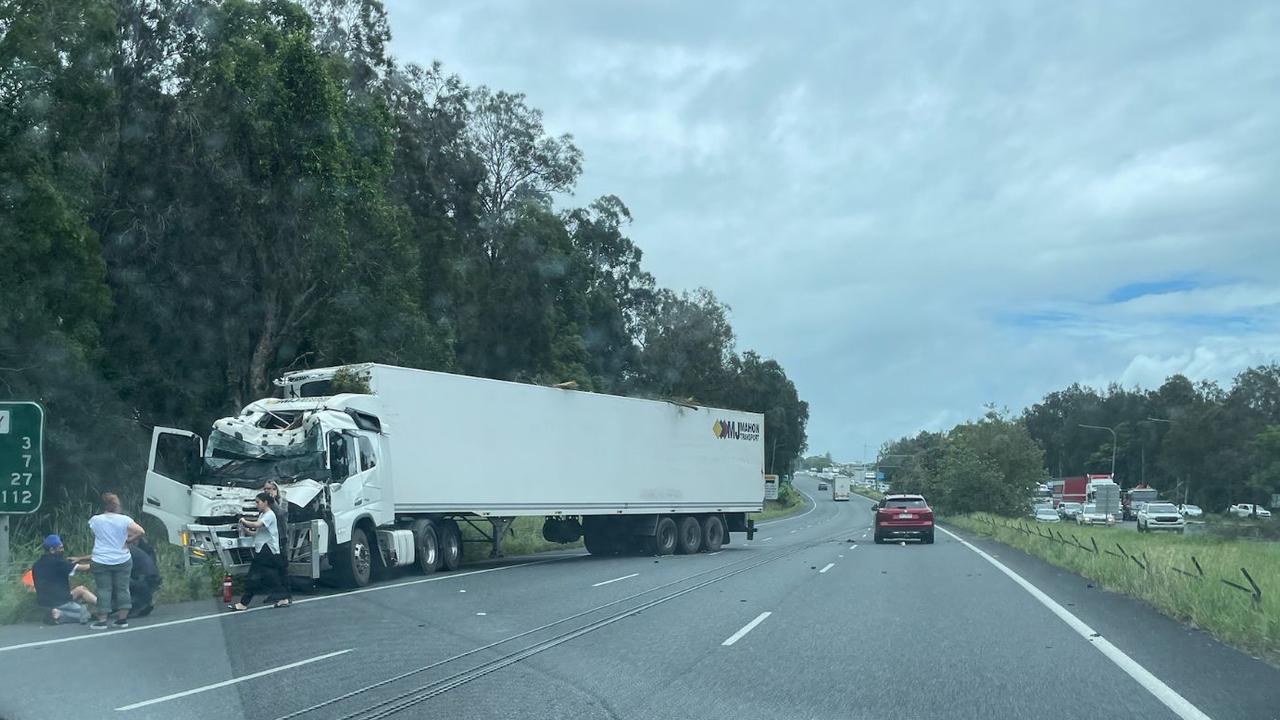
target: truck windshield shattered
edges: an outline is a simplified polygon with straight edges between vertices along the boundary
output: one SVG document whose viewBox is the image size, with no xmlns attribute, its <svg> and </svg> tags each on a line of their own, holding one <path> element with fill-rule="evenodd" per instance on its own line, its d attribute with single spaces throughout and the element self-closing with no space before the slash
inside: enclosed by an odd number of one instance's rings
<svg viewBox="0 0 1280 720">
<path fill-rule="evenodd" d="M 258 487 L 267 480 L 290 482 L 302 479 L 319 477 L 326 472 L 324 454 L 318 425 L 312 424 L 300 436 L 302 441 L 289 444 L 269 444 L 251 443 L 220 430 L 216 429 L 210 434 L 208 454 L 202 460 L 200 479 L 203 484 L 254 487 Z"/>
</svg>

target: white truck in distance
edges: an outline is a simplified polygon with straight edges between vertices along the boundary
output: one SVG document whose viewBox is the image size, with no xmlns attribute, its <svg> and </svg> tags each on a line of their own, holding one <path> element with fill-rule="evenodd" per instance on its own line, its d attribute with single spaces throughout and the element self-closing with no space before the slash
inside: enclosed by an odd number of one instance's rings
<svg viewBox="0 0 1280 720">
<path fill-rule="evenodd" d="M 246 571 L 253 543 L 238 532 L 237 515 L 256 515 L 253 499 L 268 479 L 278 481 L 289 507 L 288 556 L 291 574 L 314 578 L 329 576 L 347 586 L 364 586 L 380 568 L 415 565 L 425 573 L 458 567 L 462 557 L 461 522 L 481 530 L 497 557 L 508 525 L 518 516 L 544 517 L 542 535 L 551 542 L 570 543 L 582 538 L 591 554 L 698 552 L 718 549 L 734 532 L 755 533 L 747 514 L 763 508 L 763 415 L 575 391 L 374 364 L 293 372 L 276 381 L 284 397 L 251 402 L 236 416 L 215 421 L 207 443 L 192 431 L 155 428 L 144 491 L 144 512 L 164 524 L 169 542 L 185 546 L 189 562 L 218 558 L 232 572 Z"/>
<path fill-rule="evenodd" d="M 850 488 L 851 478 L 843 475 L 838 475 L 831 481 L 832 497 L 833 501 L 849 501 L 850 497 Z"/>
</svg>

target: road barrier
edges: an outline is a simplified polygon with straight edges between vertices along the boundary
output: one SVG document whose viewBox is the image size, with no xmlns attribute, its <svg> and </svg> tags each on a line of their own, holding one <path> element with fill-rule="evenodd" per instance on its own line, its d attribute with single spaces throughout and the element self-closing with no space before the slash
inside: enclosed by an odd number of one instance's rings
<svg viewBox="0 0 1280 720">
<path fill-rule="evenodd" d="M 1095 538 L 1089 537 L 1092 547 L 1086 546 L 1072 533 L 1072 542 L 1068 542 L 1061 532 L 1050 529 L 1043 533 L 1038 525 L 1029 527 L 1025 522 L 1005 520 L 1001 523 L 989 516 L 978 516 L 993 528 L 1002 524 L 1005 528 L 1020 532 L 1028 536 L 1034 535 L 1042 539 L 1094 554 L 1099 557 L 1109 556 L 1119 559 L 1123 562 L 1131 561 L 1145 572 L 1151 572 L 1152 565 L 1145 552 L 1140 557 L 1127 551 L 1119 542 L 1114 543 L 1117 552 L 1107 548 L 1100 548 Z M 1245 567 L 1241 567 L 1239 571 L 1249 586 L 1241 584 L 1230 579 L 1219 577 L 1220 583 L 1247 593 L 1252 597 L 1254 610 L 1261 610 L 1262 590 Z M 1188 555 L 1195 569 L 1195 573 L 1170 565 L 1168 569 L 1199 582 L 1207 578 L 1197 558 L 1193 555 Z"/>
</svg>

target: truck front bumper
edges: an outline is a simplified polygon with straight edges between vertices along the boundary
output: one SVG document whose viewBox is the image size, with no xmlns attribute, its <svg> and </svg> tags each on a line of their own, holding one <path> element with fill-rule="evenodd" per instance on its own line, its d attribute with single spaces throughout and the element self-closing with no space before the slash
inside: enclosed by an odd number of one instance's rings
<svg viewBox="0 0 1280 720">
<path fill-rule="evenodd" d="M 249 536 L 240 536 L 237 525 L 203 525 L 191 524 L 183 531 L 182 536 L 185 557 L 188 565 L 196 565 L 217 560 L 230 574 L 242 574 L 247 572 L 253 554 L 253 538 Z"/>
</svg>

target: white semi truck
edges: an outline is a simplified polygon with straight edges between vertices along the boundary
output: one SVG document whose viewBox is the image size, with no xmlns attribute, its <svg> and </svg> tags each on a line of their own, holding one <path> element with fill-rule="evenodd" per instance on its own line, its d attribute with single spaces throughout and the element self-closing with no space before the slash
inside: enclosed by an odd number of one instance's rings
<svg viewBox="0 0 1280 720">
<path fill-rule="evenodd" d="M 314 578 L 329 576 L 346 586 L 363 586 L 381 568 L 415 565 L 425 573 L 455 568 L 461 563 L 464 522 L 480 531 L 497 557 L 509 524 L 519 516 L 543 517 L 542 534 L 551 542 L 570 543 L 582 538 L 591 554 L 699 552 L 718 549 L 734 532 L 755 533 L 748 513 L 763 509 L 763 416 L 759 414 L 561 389 L 375 364 L 364 364 L 289 373 L 276 382 L 283 396 L 251 402 L 236 416 L 216 420 L 206 441 L 194 432 L 169 428 L 154 429 L 142 509 L 164 525 L 169 541 L 184 547 L 190 563 L 218 559 L 233 574 L 247 570 L 253 542 L 238 531 L 237 515 L 255 516 L 253 499 L 268 479 L 278 482 L 288 503 L 289 530 L 286 550 L 291 574 Z"/>
</svg>

